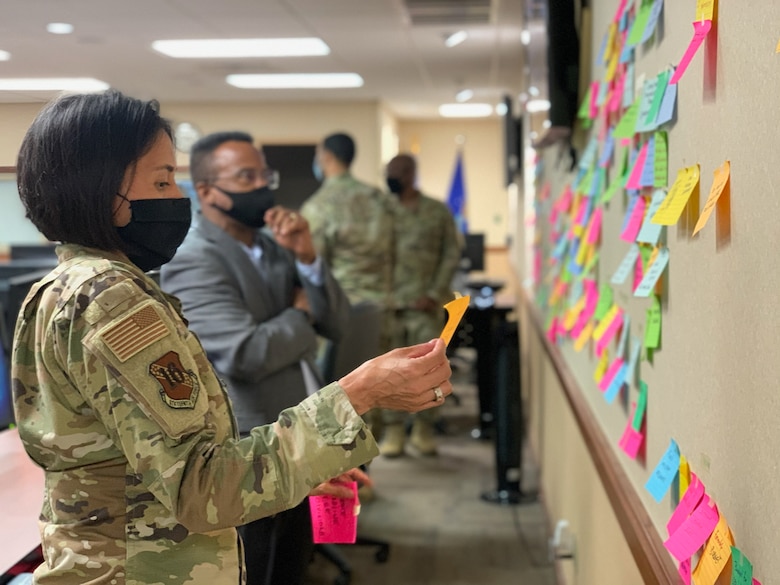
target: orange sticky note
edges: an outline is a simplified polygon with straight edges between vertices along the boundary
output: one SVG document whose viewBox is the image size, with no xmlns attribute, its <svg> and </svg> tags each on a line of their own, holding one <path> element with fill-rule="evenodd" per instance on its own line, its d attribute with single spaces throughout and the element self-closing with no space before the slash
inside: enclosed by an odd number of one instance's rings
<svg viewBox="0 0 780 585">
<path fill-rule="evenodd" d="M 574 326 L 578 318 L 584 309 L 586 301 L 586 297 L 582 296 L 579 300 L 573 307 L 568 310 L 564 320 L 564 326 L 566 331 L 570 331 Z"/>
<path fill-rule="evenodd" d="M 674 225 L 679 219 L 691 195 L 699 183 L 700 173 L 700 168 L 698 164 L 678 170 L 677 178 L 673 184 L 659 208 L 651 220 L 652 223 L 662 225 Z"/>
<path fill-rule="evenodd" d="M 696 17 L 696 21 L 702 21 L 713 20 L 714 0 L 697 0 Z"/>
<path fill-rule="evenodd" d="M 697 565 L 692 574 L 696 583 L 707 584 L 714 584 L 725 567 L 729 562 L 732 554 L 731 548 L 734 544 L 730 529 L 722 513 L 714 530 L 707 542 Z"/>
<path fill-rule="evenodd" d="M 440 338 L 444 340 L 448 345 L 456 329 L 467 309 L 470 301 L 470 296 L 466 295 L 449 302 L 444 305 L 448 315 L 448 319 L 441 333 Z"/>
<path fill-rule="evenodd" d="M 592 335 L 594 327 L 594 321 L 589 321 L 580 334 L 576 340 L 574 345 L 574 349 L 579 352 L 583 349 Z"/>
<path fill-rule="evenodd" d="M 706 224 L 709 218 L 714 210 L 718 200 L 728 185 L 730 178 L 730 162 L 727 161 L 715 171 L 713 183 L 707 200 L 693 232 L 695 236 Z"/>
</svg>

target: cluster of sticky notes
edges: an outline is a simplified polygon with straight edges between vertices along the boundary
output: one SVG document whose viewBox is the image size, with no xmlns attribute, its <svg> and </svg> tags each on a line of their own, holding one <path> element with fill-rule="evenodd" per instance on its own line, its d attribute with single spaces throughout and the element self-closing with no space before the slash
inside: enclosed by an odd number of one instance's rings
<svg viewBox="0 0 780 585">
<path fill-rule="evenodd" d="M 353 493 L 352 497 L 344 498 L 328 495 L 309 496 L 309 502 L 312 524 L 313 542 L 318 543 L 354 543 L 356 539 L 357 519 L 360 509 L 357 491 L 357 483 L 353 481 L 345 484 Z"/>
</svg>

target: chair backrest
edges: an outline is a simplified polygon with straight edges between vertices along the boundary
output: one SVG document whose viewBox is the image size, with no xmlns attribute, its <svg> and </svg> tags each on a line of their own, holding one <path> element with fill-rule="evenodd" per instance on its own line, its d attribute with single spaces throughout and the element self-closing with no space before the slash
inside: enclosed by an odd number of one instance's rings
<svg viewBox="0 0 780 585">
<path fill-rule="evenodd" d="M 366 361 L 380 354 L 380 338 L 382 323 L 382 308 L 375 303 L 365 302 L 354 304 L 350 311 L 350 318 L 347 330 L 341 341 L 336 344 L 327 340 L 320 364 L 324 380 L 329 382 L 339 379 Z"/>
</svg>

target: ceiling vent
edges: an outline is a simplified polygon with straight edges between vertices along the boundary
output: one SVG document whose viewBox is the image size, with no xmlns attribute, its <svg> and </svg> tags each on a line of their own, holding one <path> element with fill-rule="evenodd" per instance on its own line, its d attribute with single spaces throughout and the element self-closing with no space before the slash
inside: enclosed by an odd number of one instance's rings
<svg viewBox="0 0 780 585">
<path fill-rule="evenodd" d="M 492 0 L 405 0 L 405 5 L 413 26 L 441 26 L 489 24 L 491 20 L 491 6 Z"/>
</svg>

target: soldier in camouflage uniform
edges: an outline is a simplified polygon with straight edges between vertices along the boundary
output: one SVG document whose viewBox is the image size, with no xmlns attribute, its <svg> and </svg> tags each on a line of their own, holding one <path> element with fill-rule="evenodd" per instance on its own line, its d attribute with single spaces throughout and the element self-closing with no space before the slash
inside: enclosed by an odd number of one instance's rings
<svg viewBox="0 0 780 585">
<path fill-rule="evenodd" d="M 400 204 L 395 221 L 395 254 L 393 299 L 395 304 L 395 317 L 393 327 L 393 346 L 398 347 L 434 338 L 440 334 L 445 321 L 445 312 L 442 306 L 452 298 L 451 285 L 461 255 L 461 251 L 453 217 L 445 204 L 422 194 L 416 187 L 416 163 L 413 157 L 402 154 L 393 158 L 386 167 L 386 177 L 389 190 L 398 196 Z M 403 454 L 406 433 L 404 428 L 405 412 L 385 411 L 383 415 L 384 423 L 384 435 L 379 451 L 390 458 Z M 413 446 L 423 455 L 436 455 L 434 436 L 434 410 L 415 415 L 410 440 Z"/>
<path fill-rule="evenodd" d="M 30 219 L 49 240 L 60 241 L 58 267 L 30 289 L 18 318 L 12 357 L 12 379 L 18 432 L 30 457 L 45 470 L 46 491 L 39 521 L 45 562 L 35 570 L 35 584 L 236 585 L 243 581 L 243 553 L 234 526 L 295 506 L 319 483 L 368 461 L 378 450 L 359 415 L 373 407 L 394 405 L 413 411 L 439 405 L 450 391 L 449 370 L 442 342 L 393 351 L 372 361 L 282 413 L 274 424 L 253 429 L 248 437 L 239 439 L 229 399 L 197 339 L 187 328 L 178 300 L 163 293 L 144 271 L 169 261 L 186 233 L 191 219 L 189 200 L 182 197 L 173 179 L 175 160 L 169 124 L 160 118 L 155 104 L 109 93 L 67 96 L 45 107 L 27 132 L 18 159 L 19 192 Z"/>
</svg>

